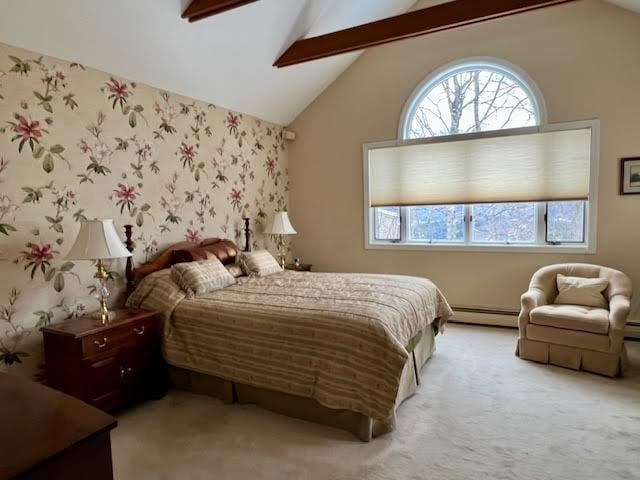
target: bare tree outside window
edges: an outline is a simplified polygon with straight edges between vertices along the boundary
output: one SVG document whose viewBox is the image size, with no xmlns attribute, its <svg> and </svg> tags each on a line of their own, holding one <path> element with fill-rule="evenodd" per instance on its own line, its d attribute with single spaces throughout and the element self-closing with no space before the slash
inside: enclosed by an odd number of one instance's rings
<svg viewBox="0 0 640 480">
<path fill-rule="evenodd" d="M 532 126 L 538 123 L 536 107 L 527 90 L 519 80 L 505 72 L 470 67 L 469 69 L 459 70 L 443 78 L 427 90 L 415 107 L 408 131 L 409 138 L 421 138 Z"/>
<path fill-rule="evenodd" d="M 375 209 L 375 236 L 376 240 L 397 241 L 401 240 L 400 224 L 400 207 L 382 207 Z"/>
<path fill-rule="evenodd" d="M 583 243 L 585 239 L 584 223 L 585 224 L 585 201 L 566 201 L 564 202 L 549 202 L 547 205 L 547 241 L 565 243 Z"/>
<path fill-rule="evenodd" d="M 423 206 L 410 208 L 409 215 L 409 238 L 411 241 L 436 242 L 448 243 L 449 242 L 464 242 L 464 205 L 444 205 L 442 206 Z"/>
<path fill-rule="evenodd" d="M 482 204 L 474 205 L 472 209 L 473 218 L 472 241 L 479 243 L 534 243 L 536 239 L 536 211 L 534 203 L 496 203 L 494 204 Z"/>
</svg>

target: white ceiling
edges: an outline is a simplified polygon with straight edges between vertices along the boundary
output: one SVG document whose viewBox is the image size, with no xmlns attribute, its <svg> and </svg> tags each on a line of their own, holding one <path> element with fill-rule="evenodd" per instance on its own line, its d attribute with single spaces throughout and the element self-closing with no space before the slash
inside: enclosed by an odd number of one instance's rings
<svg viewBox="0 0 640 480">
<path fill-rule="evenodd" d="M 273 62 L 292 42 L 301 37 L 321 34 L 405 12 L 416 0 L 264 0 L 191 24 L 179 18 L 189 0 L 2 0 L 0 4 L 0 42 L 75 61 L 113 74 L 226 107 L 286 126 L 351 64 L 359 54 L 354 53 L 283 69 L 272 68 Z"/>
<path fill-rule="evenodd" d="M 282 69 L 271 67 L 276 58 L 296 39 L 320 34 L 406 12 L 416 0 L 265 0 L 192 24 L 179 17 L 190 0 L 0 0 L 0 41 L 49 55 L 81 63 L 119 76 L 206 101 L 286 126 L 350 65 L 360 54 L 352 53 Z M 609 0 L 619 5 L 640 12 L 640 0 Z M 421 0 L 418 5 L 422 8 L 448 0 Z"/>
<path fill-rule="evenodd" d="M 640 13 L 640 0 L 607 0 L 610 1 L 610 2 L 633 11 Z"/>
</svg>

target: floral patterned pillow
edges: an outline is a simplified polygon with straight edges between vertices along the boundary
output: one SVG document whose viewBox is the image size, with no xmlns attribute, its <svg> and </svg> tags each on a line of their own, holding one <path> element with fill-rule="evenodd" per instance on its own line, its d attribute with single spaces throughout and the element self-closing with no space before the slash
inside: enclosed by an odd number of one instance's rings
<svg viewBox="0 0 640 480">
<path fill-rule="evenodd" d="M 223 288 L 236 283 L 235 279 L 217 258 L 213 258 L 208 260 L 177 264 L 171 267 L 171 275 L 174 282 L 190 297 L 200 295 Z"/>
<path fill-rule="evenodd" d="M 284 271 L 281 267 L 271 253 L 265 250 L 259 250 L 261 251 L 249 252 L 244 252 L 239 255 L 239 263 L 246 275 L 263 277 Z"/>
</svg>

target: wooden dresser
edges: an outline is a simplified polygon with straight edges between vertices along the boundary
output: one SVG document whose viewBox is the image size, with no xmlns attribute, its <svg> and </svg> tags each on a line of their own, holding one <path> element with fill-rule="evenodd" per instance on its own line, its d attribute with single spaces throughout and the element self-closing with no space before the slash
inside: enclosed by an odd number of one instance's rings
<svg viewBox="0 0 640 480">
<path fill-rule="evenodd" d="M 113 318 L 109 324 L 101 325 L 99 320 L 87 316 L 71 320 L 42 329 L 46 364 L 46 377 L 48 385 L 106 411 L 112 411 L 118 408 L 146 398 L 157 398 L 163 395 L 166 389 L 166 371 L 160 352 L 160 320 L 154 311 L 124 309 L 112 311 Z"/>
<path fill-rule="evenodd" d="M 0 373 L 0 423 L 2 427 L 0 438 L 0 479 L 39 480 L 113 480 L 113 475 L 110 438 L 110 431 L 118 424 L 113 417 L 74 398 L 27 379 Z"/>
</svg>

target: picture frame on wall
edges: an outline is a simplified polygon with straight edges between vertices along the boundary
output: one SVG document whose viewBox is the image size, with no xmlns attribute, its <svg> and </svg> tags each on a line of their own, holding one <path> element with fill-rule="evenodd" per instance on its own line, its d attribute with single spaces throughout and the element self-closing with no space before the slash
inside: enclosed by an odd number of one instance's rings
<svg viewBox="0 0 640 480">
<path fill-rule="evenodd" d="M 621 158 L 620 179 L 620 195 L 627 195 L 640 194 L 640 157 Z"/>
</svg>

